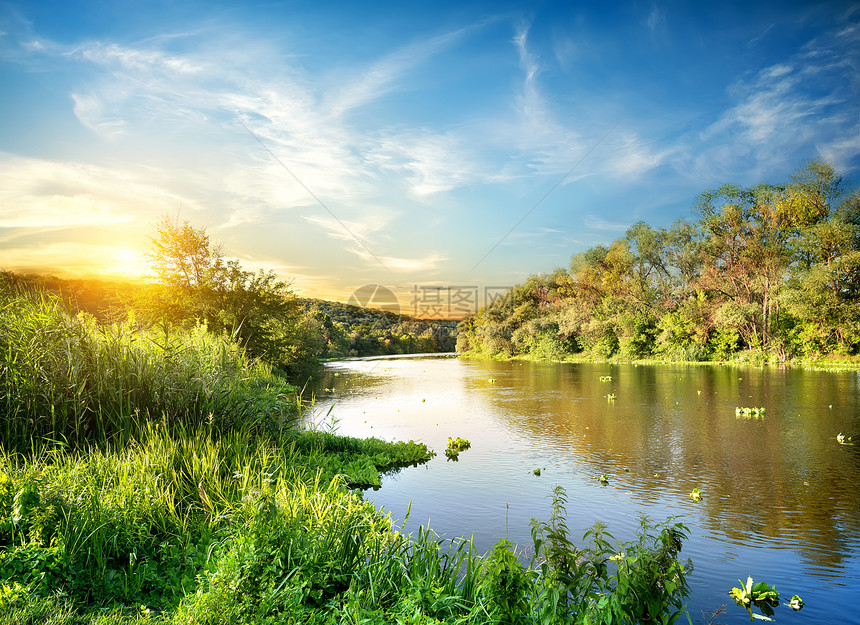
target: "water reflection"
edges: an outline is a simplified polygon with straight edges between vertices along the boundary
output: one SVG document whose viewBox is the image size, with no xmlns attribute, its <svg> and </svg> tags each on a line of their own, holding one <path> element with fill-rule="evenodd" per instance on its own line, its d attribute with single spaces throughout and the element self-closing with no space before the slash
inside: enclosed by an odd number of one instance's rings
<svg viewBox="0 0 860 625">
<path fill-rule="evenodd" d="M 797 549 L 812 565 L 838 568 L 860 536 L 860 490 L 856 486 L 860 477 L 857 447 L 840 446 L 834 438 L 840 431 L 857 431 L 858 389 L 856 374 L 711 367 L 588 365 L 544 365 L 515 362 L 504 379 L 497 364 L 497 374 L 515 393 L 480 392 L 479 385 L 472 385 L 502 421 L 526 438 L 561 451 L 569 451 L 596 470 L 623 476 L 626 468 L 633 477 L 625 481 L 643 501 L 653 502 L 682 497 L 697 487 L 707 494 L 702 503 L 708 531 L 740 544 L 787 544 Z M 765 418 L 737 418 L 736 406 L 762 406 L 767 409 Z"/>
<path fill-rule="evenodd" d="M 633 529 L 639 512 L 657 519 L 680 513 L 695 530 L 689 549 L 700 573 L 699 599 L 706 610 L 728 601 L 725 594 L 737 578 L 758 571 L 757 575 L 779 575 L 785 591 L 816 593 L 821 585 L 831 589 L 817 609 L 807 598 L 806 617 L 824 616 L 839 600 L 832 590 L 858 584 L 860 533 L 860 447 L 838 445 L 836 434 L 860 435 L 860 376 L 855 372 L 835 373 L 797 370 L 667 365 L 658 366 L 468 362 L 448 359 L 335 363 L 320 382 L 323 411 L 333 402 L 344 434 L 424 440 L 441 454 L 431 464 L 390 477 L 371 498 L 398 514 L 410 500 L 419 523 L 431 517 L 433 527 L 455 534 L 475 535 L 487 546 L 510 530 L 526 543 L 528 518 L 547 515 L 546 494 L 556 482 L 565 486 L 583 528 L 602 518 L 622 534 Z M 441 455 L 447 435 L 472 438 L 473 445 L 454 466 Z M 766 407 L 765 418 L 740 418 L 734 413 L 737 406 Z M 688 499 L 692 488 L 700 488 L 704 499 L 696 504 Z M 599 488 L 596 475 L 609 474 L 609 487 Z M 857 622 L 855 615 L 840 615 L 841 622 Z M 548 468 L 539 479 L 533 475 L 534 468 Z"/>
</svg>

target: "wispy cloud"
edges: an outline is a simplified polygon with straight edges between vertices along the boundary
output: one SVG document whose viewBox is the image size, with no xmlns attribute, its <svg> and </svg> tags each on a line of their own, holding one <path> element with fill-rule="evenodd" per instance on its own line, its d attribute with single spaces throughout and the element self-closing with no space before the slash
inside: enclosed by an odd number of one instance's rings
<svg viewBox="0 0 860 625">
<path fill-rule="evenodd" d="M 469 33 L 474 28 L 463 28 L 426 39 L 413 42 L 373 63 L 369 68 L 358 70 L 359 77 L 349 81 L 340 88 L 335 89 L 324 98 L 323 105 L 331 116 L 337 118 L 348 112 L 366 105 L 382 97 L 390 91 L 397 88 L 399 81 L 420 64 L 448 48 Z"/>
<path fill-rule="evenodd" d="M 319 227 L 325 231 L 329 237 L 345 241 L 354 241 L 356 236 L 363 242 L 370 240 L 374 234 L 384 231 L 389 225 L 395 216 L 390 214 L 375 214 L 363 213 L 360 221 L 342 220 L 316 215 L 309 215 L 303 216 L 304 220 Z"/>
<path fill-rule="evenodd" d="M 630 227 L 630 223 L 625 223 L 611 222 L 605 219 L 588 213 L 583 219 L 584 225 L 588 228 L 593 230 L 611 232 L 624 232 Z"/>
<path fill-rule="evenodd" d="M 4 207 L 0 217 L 0 228 L 65 228 L 79 226 L 108 226 L 133 222 L 151 218 L 177 205 L 196 206 L 194 199 L 178 195 L 134 172 L 79 163 L 61 163 L 0 153 L 0 204 Z"/>
<path fill-rule="evenodd" d="M 656 33 L 660 28 L 664 26 L 666 22 L 666 18 L 664 13 L 656 4 L 652 4 L 651 9 L 645 21 L 645 25 L 652 34 Z"/>
<path fill-rule="evenodd" d="M 488 179 L 487 172 L 482 171 L 476 153 L 466 145 L 463 137 L 450 133 L 441 134 L 430 130 L 393 134 L 382 138 L 377 145 L 367 153 L 368 160 L 381 169 L 395 172 L 403 176 L 408 182 L 409 191 L 415 196 L 422 198 Z"/>
<path fill-rule="evenodd" d="M 836 157 L 836 166 L 857 154 L 845 137 L 844 129 L 851 124 L 845 105 L 855 99 L 859 86 L 856 51 L 860 43 L 860 32 L 854 27 L 819 35 L 788 57 L 732 85 L 729 92 L 735 101 L 701 136 L 706 145 L 713 146 L 701 152 L 700 161 L 712 160 L 718 170 L 739 170 L 756 177 L 766 176 L 768 171 L 783 166 L 799 152 L 806 152 L 809 156 Z"/>
<path fill-rule="evenodd" d="M 350 247 L 348 250 L 370 266 L 378 265 L 380 261 L 392 272 L 416 274 L 429 272 L 437 269 L 441 263 L 448 259 L 440 255 L 434 254 L 414 258 L 387 256 L 373 257 L 365 251 L 356 247 Z"/>
<path fill-rule="evenodd" d="M 565 173 L 591 149 L 602 135 L 620 122 L 626 121 L 630 125 L 620 134 L 614 137 L 592 155 L 580 170 L 566 179 L 567 184 L 596 173 L 614 178 L 622 177 L 628 180 L 638 177 L 659 166 L 672 154 L 673 148 L 651 149 L 635 128 L 633 120 L 606 119 L 605 124 L 583 124 L 575 105 L 567 113 L 565 122 L 552 108 L 543 93 L 539 80 L 541 73 L 540 59 L 528 46 L 528 28 L 521 27 L 513 41 L 517 50 L 523 75 L 522 86 L 517 101 L 522 122 L 520 145 L 525 153 L 530 155 L 529 166 L 533 171 L 556 176 Z"/>
</svg>

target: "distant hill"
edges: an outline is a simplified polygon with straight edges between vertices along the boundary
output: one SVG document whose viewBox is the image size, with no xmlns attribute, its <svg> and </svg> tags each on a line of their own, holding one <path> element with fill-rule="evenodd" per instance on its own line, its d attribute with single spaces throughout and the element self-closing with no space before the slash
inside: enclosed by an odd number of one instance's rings
<svg viewBox="0 0 860 625">
<path fill-rule="evenodd" d="M 415 353 L 437 353 L 454 351 L 456 343 L 457 321 L 432 319 L 421 319 L 408 315 L 372 308 L 312 298 L 299 298 L 299 302 L 306 312 L 322 324 L 330 334 L 328 338 L 328 348 L 322 357 L 327 358 Z"/>
</svg>

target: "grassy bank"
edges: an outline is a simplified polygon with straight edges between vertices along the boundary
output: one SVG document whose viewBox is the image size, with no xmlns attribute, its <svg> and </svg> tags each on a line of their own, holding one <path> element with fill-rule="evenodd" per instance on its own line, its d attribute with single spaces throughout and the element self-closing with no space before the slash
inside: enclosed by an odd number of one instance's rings
<svg viewBox="0 0 860 625">
<path fill-rule="evenodd" d="M 606 363 L 648 365 L 675 364 L 710 366 L 783 366 L 822 370 L 860 369 L 860 356 L 834 356 L 827 358 L 797 358 L 781 362 L 776 356 L 758 352 L 743 352 L 726 359 L 714 360 L 688 360 L 656 357 L 629 359 L 618 356 L 607 358 L 598 358 L 585 353 L 571 354 L 560 357 L 547 357 L 530 354 L 518 354 L 510 356 L 499 353 L 493 354 L 477 351 L 467 351 L 458 354 L 458 357 L 466 359 L 497 361 L 515 361 L 573 363 Z"/>
<path fill-rule="evenodd" d="M 512 545 L 502 540 L 486 555 L 476 554 L 468 541 L 444 542 L 423 527 L 407 535 L 350 487 L 380 484 L 380 472 L 426 461 L 434 454 L 422 444 L 353 439 L 298 428 L 299 408 L 294 389 L 261 363 L 250 360 L 228 337 L 211 334 L 202 326 L 186 331 L 143 331 L 131 323 L 101 326 L 85 315 L 70 315 L 56 299 L 3 284 L 0 295 L 0 624 L 53 623 L 435 623 L 670 622 L 682 614 L 688 566 L 677 559 L 686 528 L 679 523 L 643 524 L 638 541 L 620 546 L 598 524 L 577 547 L 565 528 L 565 493 L 556 490 L 553 517 L 533 524 L 534 559 L 523 563 Z"/>
</svg>

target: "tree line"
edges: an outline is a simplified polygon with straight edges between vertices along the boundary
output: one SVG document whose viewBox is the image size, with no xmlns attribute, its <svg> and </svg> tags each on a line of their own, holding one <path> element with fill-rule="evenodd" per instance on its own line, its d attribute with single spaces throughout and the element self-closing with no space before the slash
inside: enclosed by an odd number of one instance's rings
<svg viewBox="0 0 860 625">
<path fill-rule="evenodd" d="M 811 161 L 783 184 L 762 184 L 749 188 L 727 185 L 700 194 L 694 207 L 695 221 L 679 220 L 668 228 L 654 228 L 640 221 L 628 229 L 624 237 L 574 255 L 569 268 L 532 276 L 498 300 L 462 321 L 458 327 L 457 351 L 492 357 L 521 355 L 541 359 L 563 359 L 580 353 L 583 357 L 633 359 L 650 358 L 689 361 L 734 359 L 780 360 L 856 355 L 860 349 L 860 191 L 846 189 L 846 183 L 829 162 Z"/>
</svg>

